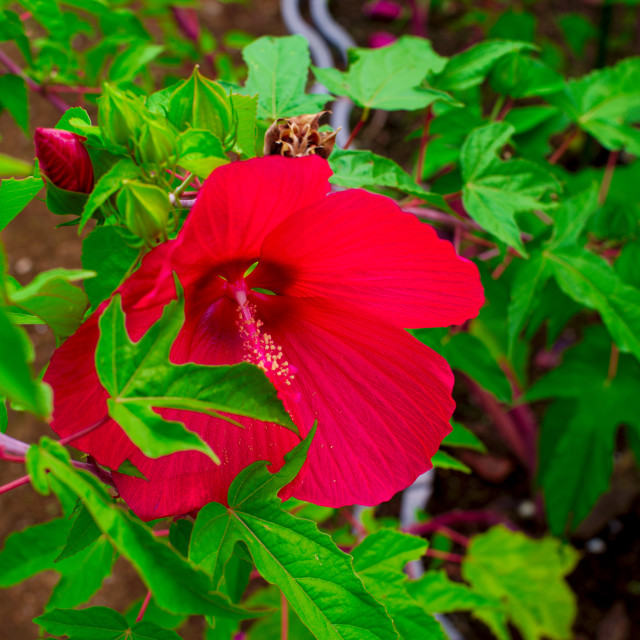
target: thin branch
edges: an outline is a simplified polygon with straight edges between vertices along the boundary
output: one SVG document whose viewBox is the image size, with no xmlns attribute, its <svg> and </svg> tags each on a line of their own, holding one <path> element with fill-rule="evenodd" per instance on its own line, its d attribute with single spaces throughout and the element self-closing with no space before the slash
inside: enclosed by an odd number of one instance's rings
<svg viewBox="0 0 640 640">
<path fill-rule="evenodd" d="M 33 91 L 38 93 L 47 99 L 55 106 L 63 112 L 67 111 L 71 106 L 55 94 L 49 94 L 46 87 L 37 83 L 31 78 L 0 48 L 0 60 L 7 68 L 10 72 L 23 78 L 29 88 Z"/>
<path fill-rule="evenodd" d="M 150 590 L 149 590 L 146 595 L 139 612 L 136 618 L 135 622 L 140 622 L 143 618 L 147 608 L 150 602 L 152 594 Z"/>
</svg>

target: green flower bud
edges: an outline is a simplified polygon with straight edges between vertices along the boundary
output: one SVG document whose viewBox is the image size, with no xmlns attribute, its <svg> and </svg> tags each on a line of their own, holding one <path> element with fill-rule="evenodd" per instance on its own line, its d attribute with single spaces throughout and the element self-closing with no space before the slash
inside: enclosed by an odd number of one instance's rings
<svg viewBox="0 0 640 640">
<path fill-rule="evenodd" d="M 136 181 L 125 180 L 117 198 L 117 206 L 120 213 L 124 215 L 125 224 L 134 234 L 143 239 L 148 246 L 153 246 L 158 240 L 163 241 L 168 238 L 167 229 L 171 205 L 168 194 L 160 187 Z"/>
<path fill-rule="evenodd" d="M 189 126 L 195 129 L 208 130 L 222 140 L 234 138 L 236 123 L 231 100 L 221 85 L 202 76 L 196 66 L 190 78 L 185 81 L 172 93 L 169 104 L 168 115 L 169 119 L 179 130 L 183 131 Z"/>
<path fill-rule="evenodd" d="M 98 100 L 98 119 L 104 139 L 118 150 L 131 148 L 138 131 L 143 122 L 144 106 L 141 101 L 135 99 L 106 83 L 103 94 Z"/>
<path fill-rule="evenodd" d="M 136 145 L 136 158 L 140 164 L 162 166 L 169 163 L 170 159 L 176 155 L 176 137 L 174 133 L 171 129 L 171 125 L 166 121 L 147 119 L 142 125 Z"/>
</svg>

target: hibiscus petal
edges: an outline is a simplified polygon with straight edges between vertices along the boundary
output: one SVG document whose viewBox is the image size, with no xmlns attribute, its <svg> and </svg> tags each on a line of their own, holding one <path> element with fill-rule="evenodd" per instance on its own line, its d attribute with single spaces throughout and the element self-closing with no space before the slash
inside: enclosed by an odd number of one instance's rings
<svg viewBox="0 0 640 640">
<path fill-rule="evenodd" d="M 444 326 L 461 323 L 476 316 L 483 301 L 483 292 L 477 268 L 473 263 L 457 256 L 451 244 L 438 238 L 434 230 L 411 215 L 403 212 L 391 199 L 359 190 L 349 190 L 329 195 L 287 219 L 267 236 L 262 247 L 259 268 L 252 274 L 251 286 L 270 289 L 284 295 L 299 296 L 320 296 L 357 304 L 396 325 L 411 328 Z"/>
<path fill-rule="evenodd" d="M 324 196 L 329 190 L 328 179 L 331 173 L 327 162 L 316 156 L 294 159 L 275 156 L 228 164 L 215 170 L 204 184 L 180 235 L 178 241 L 180 248 L 175 256 L 178 261 L 192 262 L 195 256 L 208 263 L 209 268 L 225 263 L 251 263 L 257 260 L 262 242 L 267 234 L 288 216 Z"/>
<path fill-rule="evenodd" d="M 451 396 L 453 376 L 445 360 L 404 331 L 373 316 L 355 305 L 349 308 L 323 299 L 286 298 L 254 295 L 260 318 L 276 344 L 282 346 L 287 359 L 297 370 L 292 387 L 302 395 L 293 412 L 304 435 L 317 419 L 318 429 L 308 457 L 307 469 L 295 496 L 318 504 L 336 507 L 356 503 L 368 505 L 380 503 L 411 484 L 415 478 L 432 467 L 430 460 L 441 441 L 450 430 L 449 421 L 455 405 Z"/>
</svg>

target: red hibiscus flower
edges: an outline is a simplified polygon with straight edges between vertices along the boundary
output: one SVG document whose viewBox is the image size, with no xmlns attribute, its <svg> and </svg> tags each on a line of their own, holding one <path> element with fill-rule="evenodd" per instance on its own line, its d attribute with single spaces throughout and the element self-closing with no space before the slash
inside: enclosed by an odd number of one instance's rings
<svg viewBox="0 0 640 640">
<path fill-rule="evenodd" d="M 454 403 L 451 396 L 453 377 L 446 361 L 408 334 L 403 328 L 454 325 L 476 315 L 484 297 L 476 266 L 456 255 L 450 243 L 438 239 L 433 229 L 401 211 L 391 199 L 359 190 L 329 193 L 330 170 L 327 162 L 315 156 L 292 159 L 274 156 L 230 164 L 216 170 L 207 180 L 178 238 L 152 249 L 139 268 L 120 288 L 130 337 L 137 341 L 160 316 L 164 305 L 176 296 L 172 272 L 177 272 L 185 294 L 185 324 L 173 346 L 171 357 L 175 363 L 226 364 L 249 361 L 263 367 L 304 436 L 316 420 L 319 427 L 293 494 L 321 505 L 376 504 L 389 498 L 431 467 L 430 460 L 448 430 Z M 149 480 L 114 473 L 117 490 L 133 510 L 144 520 L 187 513 L 213 500 L 225 502 L 228 486 L 239 471 L 256 460 L 269 460 L 275 470 L 283 464 L 283 457 L 299 440 L 287 429 L 252 419 L 238 418 L 245 428 L 202 414 L 167 409 L 162 415 L 179 419 L 208 442 L 223 462 L 219 467 L 199 452 L 180 452 L 154 461 L 144 456 L 112 420 L 73 443 L 113 470 L 128 457 Z M 67 437 L 105 417 L 107 395 L 99 383 L 92 358 L 98 338 L 98 311 L 55 353 L 45 379 L 55 390 L 54 431 Z"/>
</svg>

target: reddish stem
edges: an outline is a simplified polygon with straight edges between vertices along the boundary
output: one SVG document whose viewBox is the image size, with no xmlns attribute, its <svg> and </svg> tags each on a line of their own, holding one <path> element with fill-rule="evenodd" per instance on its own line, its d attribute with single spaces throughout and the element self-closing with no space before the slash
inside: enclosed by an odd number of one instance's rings
<svg viewBox="0 0 640 640">
<path fill-rule="evenodd" d="M 48 94 L 47 88 L 37 83 L 26 74 L 5 52 L 0 49 L 0 60 L 7 68 L 10 72 L 23 78 L 30 90 L 38 93 L 47 99 L 55 106 L 63 112 L 67 111 L 71 107 L 63 100 L 55 95 Z"/>
<path fill-rule="evenodd" d="M 0 486 L 0 495 L 20 486 L 30 483 L 30 476 L 26 475 L 2 486 Z"/>
<path fill-rule="evenodd" d="M 150 590 L 149 590 L 146 595 L 139 612 L 136 618 L 136 622 L 140 622 L 143 618 L 145 614 L 147 608 L 150 602 L 152 594 Z"/>
<path fill-rule="evenodd" d="M 433 549 L 427 549 L 425 556 L 441 559 L 450 562 L 458 563 L 459 564 L 463 562 L 464 556 L 461 555 Z"/>
<path fill-rule="evenodd" d="M 466 511 L 458 510 L 436 516 L 427 522 L 417 523 L 405 529 L 406 532 L 417 536 L 425 536 L 440 530 L 444 527 L 467 525 L 474 525 L 493 526 L 499 524 L 503 524 L 509 528 L 514 530 L 517 528 L 504 516 L 496 512 L 488 510 Z"/>
<path fill-rule="evenodd" d="M 469 538 L 445 526 L 440 526 L 437 531 L 438 532 L 464 547 L 468 546 L 470 542 Z"/>
<path fill-rule="evenodd" d="M 609 154 L 606 166 L 600 188 L 598 198 L 598 204 L 603 205 L 607 198 L 615 169 L 619 155 L 619 151 L 611 151 Z"/>
<path fill-rule="evenodd" d="M 462 195 L 462 191 L 457 191 L 452 193 L 446 194 L 443 197 L 444 200 L 448 202 L 461 199 Z"/>
<path fill-rule="evenodd" d="M 569 147 L 571 143 L 577 135 L 579 130 L 576 128 L 567 134 L 564 139 L 560 145 L 552 155 L 549 160 L 550 165 L 555 165 L 566 151 Z"/>
<path fill-rule="evenodd" d="M 509 265 L 513 259 L 513 254 L 507 253 L 504 259 L 498 267 L 493 271 L 491 275 L 494 280 L 499 279 Z"/>
<path fill-rule="evenodd" d="M 496 118 L 496 121 L 502 121 L 510 111 L 512 109 L 514 102 L 512 97 L 509 97 L 505 104 L 503 106 Z"/>
<path fill-rule="evenodd" d="M 359 132 L 364 124 L 364 120 L 360 119 L 362 120 L 359 120 L 345 144 L 344 147 L 345 150 L 348 149 Z"/>
<path fill-rule="evenodd" d="M 169 529 L 163 529 L 161 530 L 155 530 L 153 531 L 153 535 L 157 537 L 162 537 L 167 536 L 171 533 Z"/>
<path fill-rule="evenodd" d="M 425 111 L 423 129 L 416 167 L 416 180 L 419 184 L 423 178 L 424 163 L 428 146 L 430 128 L 433 117 L 432 105 L 429 105 Z"/>
<path fill-rule="evenodd" d="M 86 428 L 76 433 L 66 437 L 60 440 L 58 444 L 65 445 L 90 433 L 102 426 L 109 419 L 109 415 L 105 415 L 102 419 L 93 424 Z"/>
</svg>

